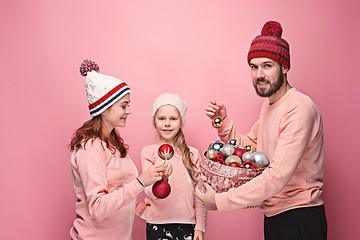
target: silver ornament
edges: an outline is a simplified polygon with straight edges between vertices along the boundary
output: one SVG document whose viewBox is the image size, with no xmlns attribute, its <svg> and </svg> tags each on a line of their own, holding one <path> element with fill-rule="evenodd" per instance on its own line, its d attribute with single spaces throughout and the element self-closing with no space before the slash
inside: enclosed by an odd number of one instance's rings
<svg viewBox="0 0 360 240">
<path fill-rule="evenodd" d="M 221 152 L 224 145 L 224 143 L 220 141 L 216 141 L 212 143 L 211 143 L 208 149 L 208 150 L 213 149 L 219 152 Z"/>
<path fill-rule="evenodd" d="M 253 153 L 254 157 L 254 163 L 259 167 L 266 167 L 268 166 L 270 162 L 268 158 L 265 153 L 257 151 Z"/>
<path fill-rule="evenodd" d="M 254 162 L 255 158 L 254 159 L 254 154 L 251 152 L 245 152 L 242 156 L 243 163 L 244 162 L 249 161 Z"/>
<path fill-rule="evenodd" d="M 237 143 L 236 139 L 231 139 L 228 143 L 229 145 L 236 146 L 237 144 Z"/>
<path fill-rule="evenodd" d="M 230 145 L 226 144 L 228 145 L 224 145 L 222 149 L 222 153 L 224 156 L 228 156 L 233 155 L 235 150 L 234 146 Z"/>
</svg>

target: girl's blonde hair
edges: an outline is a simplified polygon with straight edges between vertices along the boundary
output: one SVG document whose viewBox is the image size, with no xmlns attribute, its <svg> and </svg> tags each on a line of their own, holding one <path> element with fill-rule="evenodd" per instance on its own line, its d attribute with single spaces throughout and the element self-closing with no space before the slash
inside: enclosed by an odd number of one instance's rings
<svg viewBox="0 0 360 240">
<path fill-rule="evenodd" d="M 194 185 L 197 183 L 197 176 L 196 171 L 193 171 L 197 168 L 195 165 L 192 161 L 191 158 L 193 154 L 191 152 L 187 144 L 186 145 L 185 137 L 183 133 L 181 127 L 175 137 L 175 148 L 180 150 L 181 156 L 182 154 L 182 160 L 185 167 Z"/>
</svg>

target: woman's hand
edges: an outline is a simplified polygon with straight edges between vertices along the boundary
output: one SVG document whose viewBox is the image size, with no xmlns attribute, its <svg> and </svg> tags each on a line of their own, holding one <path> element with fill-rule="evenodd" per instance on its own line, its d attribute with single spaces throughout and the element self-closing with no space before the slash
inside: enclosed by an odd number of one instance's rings
<svg viewBox="0 0 360 240">
<path fill-rule="evenodd" d="M 203 232 L 199 230 L 195 230 L 194 233 L 194 238 L 192 239 L 197 240 L 203 240 L 204 238 L 204 233 Z"/>
<path fill-rule="evenodd" d="M 165 165 L 151 165 L 153 166 L 149 166 L 138 178 L 141 183 L 142 183 L 144 187 L 146 187 L 156 182 L 157 181 L 161 180 L 163 175 L 164 175 L 165 169 Z"/>
<path fill-rule="evenodd" d="M 221 103 L 217 102 L 213 100 L 210 100 L 206 108 L 205 109 L 205 114 L 211 119 L 213 119 L 218 116 L 223 119 L 225 119 L 227 115 L 226 106 Z"/>
</svg>

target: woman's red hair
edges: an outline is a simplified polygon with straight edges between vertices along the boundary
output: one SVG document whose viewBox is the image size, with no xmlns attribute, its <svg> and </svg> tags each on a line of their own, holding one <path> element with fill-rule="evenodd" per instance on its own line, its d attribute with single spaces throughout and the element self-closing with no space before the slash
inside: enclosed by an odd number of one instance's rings
<svg viewBox="0 0 360 240">
<path fill-rule="evenodd" d="M 86 144 L 89 140 L 94 141 L 95 139 L 99 139 L 105 143 L 107 148 L 113 152 L 114 154 L 117 149 L 120 153 L 121 157 L 125 157 L 127 153 L 128 149 L 128 145 L 126 145 L 115 128 L 111 131 L 110 135 L 110 139 L 106 138 L 102 132 L 102 119 L 100 114 L 87 121 L 78 129 L 76 131 L 73 136 L 69 145 L 70 150 L 75 151 L 79 149 L 84 148 Z"/>
</svg>

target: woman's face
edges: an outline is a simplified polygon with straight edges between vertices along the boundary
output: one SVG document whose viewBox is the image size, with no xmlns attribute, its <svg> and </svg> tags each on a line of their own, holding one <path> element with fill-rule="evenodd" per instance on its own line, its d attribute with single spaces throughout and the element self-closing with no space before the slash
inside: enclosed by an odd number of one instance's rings
<svg viewBox="0 0 360 240">
<path fill-rule="evenodd" d="M 175 137 L 181 127 L 181 119 L 178 109 L 171 105 L 164 105 L 158 109 L 155 115 L 154 120 L 155 129 L 156 129 L 158 133 L 160 138 L 160 142 L 165 143 L 174 143 L 175 139 Z"/>
<path fill-rule="evenodd" d="M 128 93 L 116 102 L 102 113 L 102 118 L 103 126 L 105 126 L 110 133 L 115 127 L 125 127 L 126 125 L 127 116 L 131 113 L 129 103 L 130 105 L 130 93 Z"/>
</svg>

